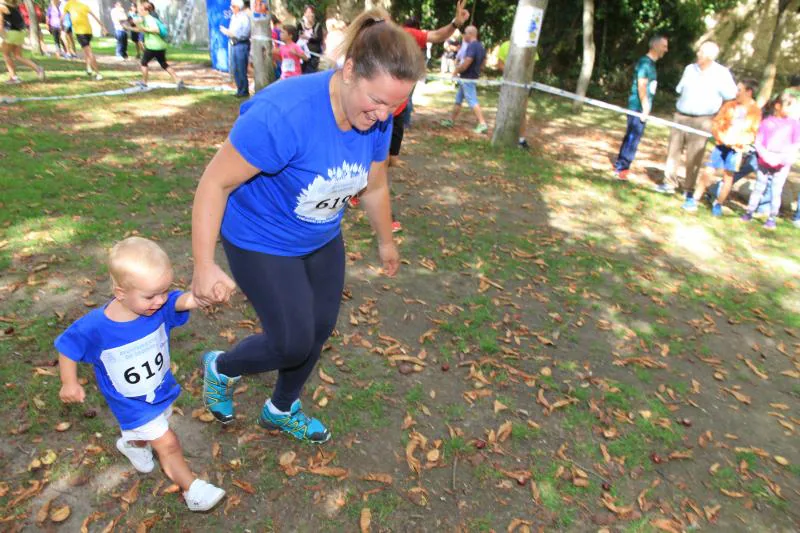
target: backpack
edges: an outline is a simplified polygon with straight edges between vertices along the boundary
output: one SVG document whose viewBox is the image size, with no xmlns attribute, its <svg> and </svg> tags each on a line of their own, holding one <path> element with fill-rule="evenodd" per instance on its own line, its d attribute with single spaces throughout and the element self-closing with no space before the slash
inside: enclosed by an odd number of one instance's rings
<svg viewBox="0 0 800 533">
<path fill-rule="evenodd" d="M 159 35 L 162 39 L 166 40 L 168 38 L 169 32 L 166 24 L 157 17 L 153 16 L 152 18 L 154 19 L 159 31 Z"/>
</svg>

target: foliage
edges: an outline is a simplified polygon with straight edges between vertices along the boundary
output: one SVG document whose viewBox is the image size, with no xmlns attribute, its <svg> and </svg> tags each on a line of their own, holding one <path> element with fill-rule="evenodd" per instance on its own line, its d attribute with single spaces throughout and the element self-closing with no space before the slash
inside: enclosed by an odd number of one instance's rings
<svg viewBox="0 0 800 533">
<path fill-rule="evenodd" d="M 596 65 L 592 88 L 606 93 L 611 92 L 625 93 L 630 82 L 630 71 L 637 58 L 646 52 L 649 38 L 656 33 L 666 33 L 670 38 L 670 51 L 658 66 L 661 86 L 671 87 L 676 84 L 685 65 L 693 61 L 694 55 L 693 45 L 705 29 L 703 20 L 705 16 L 727 10 L 735 6 L 740 0 L 596 0 L 595 37 L 597 49 Z M 542 31 L 536 77 L 545 82 L 569 88 L 574 87 L 579 73 L 582 50 L 582 0 L 549 1 Z M 468 3 L 468 8 L 473 14 L 473 23 L 479 28 L 481 39 L 488 48 L 500 44 L 510 35 L 515 9 L 509 9 L 509 0 L 474 0 Z M 412 14 L 419 16 L 423 28 L 436 28 L 446 23 L 453 16 L 454 0 L 395 0 L 392 5 L 394 14 L 399 21 Z"/>
</svg>

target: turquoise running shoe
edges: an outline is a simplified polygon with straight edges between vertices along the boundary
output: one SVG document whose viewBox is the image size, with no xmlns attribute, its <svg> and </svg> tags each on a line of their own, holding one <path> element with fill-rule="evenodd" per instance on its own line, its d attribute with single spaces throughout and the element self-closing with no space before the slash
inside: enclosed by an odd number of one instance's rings
<svg viewBox="0 0 800 533">
<path fill-rule="evenodd" d="M 258 421 L 260 426 L 269 430 L 278 430 L 291 435 L 299 440 L 316 444 L 321 444 L 326 442 L 330 439 L 331 435 L 327 428 L 318 420 L 314 418 L 309 418 L 302 410 L 302 406 L 299 399 L 292 403 L 289 413 L 276 415 L 271 412 L 265 403 Z"/>
<path fill-rule="evenodd" d="M 228 424 L 234 420 L 234 410 L 233 399 L 234 387 L 241 377 L 229 377 L 217 372 L 216 363 L 218 356 L 224 352 L 218 351 L 209 351 L 203 355 L 202 362 L 204 371 L 203 394 L 203 399 L 206 409 L 218 420 L 224 424 Z"/>
</svg>

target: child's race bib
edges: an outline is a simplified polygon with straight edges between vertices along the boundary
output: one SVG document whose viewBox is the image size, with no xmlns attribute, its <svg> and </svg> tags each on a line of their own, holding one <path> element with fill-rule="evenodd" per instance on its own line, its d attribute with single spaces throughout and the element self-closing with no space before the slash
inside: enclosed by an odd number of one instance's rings
<svg viewBox="0 0 800 533">
<path fill-rule="evenodd" d="M 152 403 L 155 398 L 154 392 L 162 382 L 170 366 L 168 338 L 164 324 L 161 324 L 157 330 L 142 338 L 123 346 L 105 350 L 101 353 L 100 358 L 115 389 L 122 395 L 126 397 L 135 397 L 146 396 L 145 400 Z"/>
<path fill-rule="evenodd" d="M 284 72 L 295 72 L 295 60 L 293 59 L 288 58 L 284 58 L 281 63 L 281 71 Z"/>
</svg>

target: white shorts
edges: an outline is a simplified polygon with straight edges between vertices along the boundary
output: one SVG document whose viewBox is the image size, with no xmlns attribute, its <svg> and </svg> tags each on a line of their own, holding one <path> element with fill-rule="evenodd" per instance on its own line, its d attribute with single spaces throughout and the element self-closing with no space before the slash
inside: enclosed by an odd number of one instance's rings
<svg viewBox="0 0 800 533">
<path fill-rule="evenodd" d="M 126 441 L 152 441 L 157 439 L 164 435 L 169 429 L 169 425 L 168 420 L 172 413 L 172 405 L 170 405 L 160 414 L 152 420 L 139 427 L 127 430 L 121 430 L 122 438 Z"/>
</svg>

